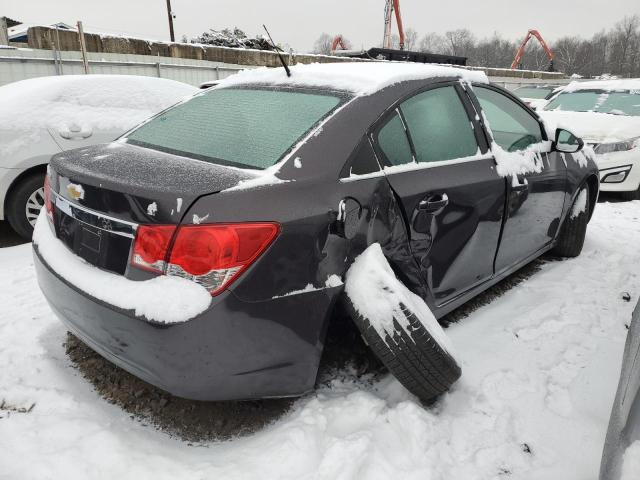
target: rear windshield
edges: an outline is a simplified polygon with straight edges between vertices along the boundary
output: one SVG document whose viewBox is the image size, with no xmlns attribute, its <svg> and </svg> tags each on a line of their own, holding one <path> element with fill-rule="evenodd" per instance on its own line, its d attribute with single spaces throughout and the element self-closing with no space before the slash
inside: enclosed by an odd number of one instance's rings
<svg viewBox="0 0 640 480">
<path fill-rule="evenodd" d="M 553 88 L 541 87 L 522 87 L 517 89 L 512 92 L 520 98 L 541 99 L 545 99 L 553 90 Z"/>
<path fill-rule="evenodd" d="M 289 90 L 228 88 L 210 90 L 164 112 L 128 135 L 127 141 L 132 144 L 220 164 L 255 169 L 264 169 L 275 164 L 315 125 L 334 110 L 345 98 L 336 93 L 311 93 Z"/>
</svg>

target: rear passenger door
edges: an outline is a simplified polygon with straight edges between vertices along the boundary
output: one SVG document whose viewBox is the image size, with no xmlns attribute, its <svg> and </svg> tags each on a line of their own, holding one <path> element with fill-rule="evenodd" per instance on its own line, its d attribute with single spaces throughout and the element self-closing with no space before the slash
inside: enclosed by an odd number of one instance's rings
<svg viewBox="0 0 640 480">
<path fill-rule="evenodd" d="M 508 179 L 507 186 L 508 205 L 506 218 L 495 267 L 496 273 L 509 269 L 540 251 L 552 241 L 556 234 L 564 204 L 566 181 L 566 168 L 564 163 L 556 152 L 551 152 L 549 143 L 546 152 L 541 154 L 542 168 L 541 172 L 530 172 Z M 487 85 L 476 85 L 473 89 L 494 137 L 494 142 L 507 152 L 521 151 L 532 145 L 546 140 L 546 134 L 536 116 L 529 110 L 500 90 Z"/>
<path fill-rule="evenodd" d="M 401 200 L 409 226 L 412 253 L 420 266 L 435 306 L 441 306 L 493 275 L 493 263 L 499 240 L 505 201 L 505 180 L 496 175 L 494 162 L 472 106 L 458 82 L 436 84 L 403 101 L 381 121 L 371 133 L 373 142 L 390 184 Z"/>
</svg>

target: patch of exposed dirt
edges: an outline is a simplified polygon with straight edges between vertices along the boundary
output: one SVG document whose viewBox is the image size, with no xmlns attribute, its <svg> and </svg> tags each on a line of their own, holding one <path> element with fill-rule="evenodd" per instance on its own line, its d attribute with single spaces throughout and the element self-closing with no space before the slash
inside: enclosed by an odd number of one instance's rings
<svg viewBox="0 0 640 480">
<path fill-rule="evenodd" d="M 66 352 L 72 363 L 93 386 L 98 393 L 110 403 L 118 405 L 135 419 L 190 442 L 202 442 L 216 440 L 224 440 L 253 433 L 276 421 L 290 410 L 296 399 L 274 399 L 238 402 L 209 402 L 189 400 L 174 396 L 132 375 L 111 363 L 92 350 L 69 332 L 65 346 Z M 372 382 L 375 375 L 384 372 L 382 365 L 364 343 L 355 326 L 348 318 L 343 317 L 336 321 L 332 322 L 327 333 L 326 344 L 317 378 L 317 386 L 327 387 L 337 378 L 362 379 L 367 382 Z"/>
<path fill-rule="evenodd" d="M 170 434 L 191 442 L 199 442 L 215 440 L 223 440 L 252 433 L 275 421 L 288 411 L 293 403 L 293 399 L 280 399 L 238 402 L 211 402 L 195 401 L 173 396 L 143 381 L 114 365 L 96 353 L 69 332 L 65 346 L 67 355 L 85 378 L 92 383 L 96 391 L 110 403 L 116 404 L 144 424 L 150 424 Z"/>
</svg>

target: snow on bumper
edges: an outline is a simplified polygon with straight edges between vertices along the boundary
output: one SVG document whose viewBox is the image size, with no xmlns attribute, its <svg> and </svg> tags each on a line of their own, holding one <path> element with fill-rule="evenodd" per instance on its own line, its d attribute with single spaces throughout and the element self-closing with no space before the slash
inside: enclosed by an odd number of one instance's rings
<svg viewBox="0 0 640 480">
<path fill-rule="evenodd" d="M 132 281 L 122 276 L 107 272 L 89 264 L 68 250 L 61 241 L 56 238 L 51 229 L 43 208 L 35 227 L 33 237 L 34 248 L 53 271 L 65 280 L 83 292 L 100 301 L 126 311 L 132 311 L 136 317 L 142 317 L 150 321 L 167 324 L 184 322 L 204 312 L 211 304 L 211 297 L 205 288 L 193 282 L 177 277 L 161 276 L 145 281 Z"/>
</svg>

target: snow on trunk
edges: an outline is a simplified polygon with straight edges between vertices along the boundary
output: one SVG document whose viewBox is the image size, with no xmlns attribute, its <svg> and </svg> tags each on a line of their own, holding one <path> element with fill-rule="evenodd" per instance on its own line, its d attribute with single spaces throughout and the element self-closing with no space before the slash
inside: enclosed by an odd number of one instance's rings
<svg viewBox="0 0 640 480">
<path fill-rule="evenodd" d="M 394 318 L 411 338 L 412 330 L 409 321 L 401 308 L 401 304 L 413 312 L 436 342 L 451 355 L 453 350 L 449 339 L 431 311 L 422 298 L 410 291 L 398 280 L 385 257 L 379 244 L 374 243 L 358 256 L 346 274 L 345 291 L 357 312 L 367 319 L 371 325 L 385 342 L 387 334 L 392 338 L 395 329 L 394 324 Z"/>
</svg>

